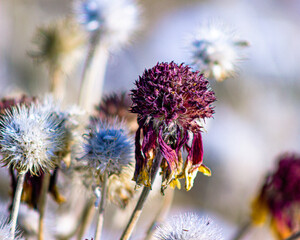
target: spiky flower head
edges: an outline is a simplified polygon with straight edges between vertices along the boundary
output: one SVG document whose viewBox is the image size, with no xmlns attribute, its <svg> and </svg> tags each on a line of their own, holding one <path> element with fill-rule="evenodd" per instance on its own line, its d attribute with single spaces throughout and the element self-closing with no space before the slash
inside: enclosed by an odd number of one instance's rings
<svg viewBox="0 0 300 240">
<path fill-rule="evenodd" d="M 208 218 L 201 218 L 195 214 L 191 213 L 185 213 L 187 214 L 178 215 L 167 221 L 161 226 L 157 228 L 157 230 L 155 234 L 155 238 L 159 240 L 220 240 L 224 239 L 222 236 L 221 229 L 213 223 L 213 221 Z"/>
<path fill-rule="evenodd" d="M 267 176 L 258 196 L 252 204 L 252 218 L 254 223 L 259 224 L 264 223 L 267 219 L 268 215 L 271 219 L 271 226 L 278 239 L 284 239 L 288 237 L 292 234 L 300 230 L 299 222 L 300 216 L 300 155 L 296 154 L 285 154 L 279 157 L 278 167 L 275 171 Z"/>
<path fill-rule="evenodd" d="M 13 107 L 14 107 L 19 104 L 25 104 L 29 106 L 32 103 L 37 101 L 37 98 L 33 97 L 25 96 L 27 95 L 23 95 L 20 97 L 10 97 L 12 98 L 6 97 L 1 99 L 0 102 L 0 114 L 4 114 L 5 112 L 5 110 L 9 110 Z"/>
<path fill-rule="evenodd" d="M 97 123 L 94 123 L 90 126 L 89 133 L 85 135 L 84 154 L 81 160 L 87 160 L 89 166 L 93 168 L 102 176 L 105 172 L 109 176 L 113 174 L 118 174 L 125 167 L 130 163 L 133 151 L 133 145 L 132 140 L 124 123 L 120 122 L 116 119 L 111 121 L 99 119 Z"/>
<path fill-rule="evenodd" d="M 60 127 L 63 123 L 56 118 L 51 112 L 45 112 L 40 104 L 31 104 L 29 107 L 23 104 L 12 108 L 11 111 L 7 111 L 1 116 L 0 123 L 0 153 L 2 156 L 1 162 L 5 165 L 12 166 L 19 172 L 25 172 L 29 171 L 33 174 L 38 174 L 40 170 L 48 171 L 54 168 L 56 159 L 55 153 L 60 151 L 61 142 L 63 141 L 63 133 Z"/>
<path fill-rule="evenodd" d="M 37 30 L 33 40 L 34 44 L 37 46 L 37 50 L 29 52 L 30 56 L 39 63 L 45 63 L 49 66 L 49 71 L 62 70 L 66 72 L 70 71 L 74 65 L 75 61 L 73 60 L 78 59 L 79 53 L 79 49 L 83 44 L 85 39 L 83 34 L 78 26 L 74 20 L 70 18 L 66 18 L 61 20 L 53 22 L 48 25 L 39 27 Z"/>
<path fill-rule="evenodd" d="M 78 0 L 75 4 L 75 12 L 77 16 L 78 22 L 85 27 L 87 31 L 92 32 L 96 32 L 96 31 L 100 33 L 100 41 L 107 45 L 111 48 L 118 48 L 122 45 L 128 42 L 133 32 L 137 30 L 139 22 L 139 18 L 140 12 L 138 7 L 134 0 Z"/>
<path fill-rule="evenodd" d="M 217 80 L 218 81 L 222 81 L 227 78 L 233 76 L 235 72 L 237 63 L 242 60 L 241 49 L 249 45 L 246 41 L 236 40 L 233 31 L 220 24 L 204 24 L 197 29 L 193 35 L 190 40 L 190 44 L 192 56 L 192 63 L 197 66 L 200 71 L 203 71 L 206 76 Z"/>
<path fill-rule="evenodd" d="M 11 223 L 10 223 L 8 218 L 4 216 L 0 216 L 0 239 L 3 240 L 11 240 Z M 17 229 L 14 240 L 22 240 L 25 238 L 22 238 L 21 234 L 19 229 Z"/>
<path fill-rule="evenodd" d="M 120 119 L 124 119 L 126 123 L 130 129 L 130 132 L 134 133 L 137 129 L 136 119 L 136 114 L 131 113 L 129 110 L 132 103 L 131 99 L 127 93 L 125 92 L 119 93 L 121 94 L 114 93 L 104 96 L 101 102 L 97 107 L 96 105 L 96 117 L 103 118 L 110 118 L 117 117 Z"/>
<path fill-rule="evenodd" d="M 139 184 L 143 184 L 146 186 L 151 186 L 151 169 L 154 158 L 158 151 L 162 152 L 163 158 L 161 166 L 163 179 L 162 190 L 170 183 L 174 186 L 180 187 L 178 178 L 186 178 L 185 188 L 188 190 L 192 187 L 194 179 L 198 171 L 202 172 L 207 175 L 210 175 L 210 171 L 203 163 L 203 149 L 201 131 L 202 127 L 199 120 L 212 117 L 214 111 L 211 105 L 216 99 L 212 90 L 210 90 L 207 79 L 197 71 L 195 72 L 191 71 L 189 66 L 172 63 L 159 63 L 152 68 L 145 71 L 136 82 L 136 89 L 132 90 L 132 99 L 133 103 L 131 112 L 138 114 L 138 121 L 139 127 L 136 134 L 136 166 L 134 180 Z M 184 163 L 181 155 L 182 150 L 188 151 L 188 155 Z M 192 136 L 192 145 L 187 144 Z M 143 137 L 142 146 L 140 142 L 142 132 Z"/>
</svg>

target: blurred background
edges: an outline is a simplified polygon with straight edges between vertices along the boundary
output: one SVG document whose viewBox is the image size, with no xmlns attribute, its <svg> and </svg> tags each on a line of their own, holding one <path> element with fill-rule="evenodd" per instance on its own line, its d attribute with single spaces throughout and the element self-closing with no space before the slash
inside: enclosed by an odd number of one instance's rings
<svg viewBox="0 0 300 240">
<path fill-rule="evenodd" d="M 197 0 L 143 0 L 139 2 L 143 10 L 141 30 L 134 36 L 131 45 L 111 54 L 105 79 L 104 92 L 129 90 L 134 86 L 134 82 L 145 69 L 154 66 L 157 62 L 170 61 L 190 63 L 190 54 L 186 39 L 201 23 L 216 19 L 232 27 L 240 38 L 249 42 L 250 46 L 245 52 L 244 60 L 239 63 L 237 73 L 234 77 L 221 82 L 211 80 L 210 83 L 217 96 L 214 119 L 208 121 L 204 136 L 205 164 L 213 171 L 210 178 L 198 174 L 192 191 L 176 190 L 172 212 L 185 211 L 195 211 L 210 216 L 220 223 L 228 240 L 238 226 L 247 221 L 251 201 L 255 196 L 267 172 L 275 168 L 278 155 L 285 152 L 300 152 L 300 64 L 300 0 L 246 0 L 242 1 L 234 0 L 205 1 Z M 24 92 L 28 94 L 42 96 L 49 88 L 47 69 L 34 63 L 28 56 L 28 51 L 34 48 L 32 38 L 37 27 L 48 22 L 72 13 L 72 2 L 64 0 L 0 0 L 0 96 L 4 97 L 17 92 Z M 78 93 L 80 72 L 82 67 L 82 61 L 67 78 L 68 93 L 66 103 L 72 103 Z M 273 239 L 267 228 L 254 228 L 245 239 Z M 6 170 L 1 169 L 1 176 L 4 180 L 0 182 L 4 190 L 9 186 Z M 4 199 L 8 197 L 8 192 L 2 190 L 0 196 Z"/>
</svg>

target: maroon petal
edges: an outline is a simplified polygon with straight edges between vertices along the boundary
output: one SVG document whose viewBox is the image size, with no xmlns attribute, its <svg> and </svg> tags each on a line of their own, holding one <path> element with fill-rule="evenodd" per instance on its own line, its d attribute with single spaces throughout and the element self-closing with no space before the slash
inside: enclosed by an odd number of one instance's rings
<svg viewBox="0 0 300 240">
<path fill-rule="evenodd" d="M 178 162 L 178 158 L 175 150 L 173 149 L 163 140 L 162 135 L 162 127 L 159 132 L 158 139 L 158 140 L 160 147 L 161 152 L 164 158 L 167 162 L 169 167 L 169 170 L 172 172 L 170 173 L 175 173 L 175 171 L 177 167 Z"/>
<path fill-rule="evenodd" d="M 203 160 L 203 146 L 202 137 L 200 132 L 196 133 L 198 134 L 194 134 L 194 136 L 191 148 L 189 149 L 188 158 L 187 156 L 187 161 L 190 161 L 193 167 L 194 166 L 197 168 L 202 164 Z"/>
</svg>

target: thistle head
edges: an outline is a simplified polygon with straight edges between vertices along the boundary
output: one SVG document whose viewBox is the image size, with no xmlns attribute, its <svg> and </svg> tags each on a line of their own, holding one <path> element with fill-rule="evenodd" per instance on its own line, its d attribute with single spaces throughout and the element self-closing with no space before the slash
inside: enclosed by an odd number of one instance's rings
<svg viewBox="0 0 300 240">
<path fill-rule="evenodd" d="M 157 230 L 154 237 L 158 240 L 223 240 L 221 229 L 213 223 L 213 221 L 208 218 L 201 218 L 195 214 L 191 213 L 176 216 L 169 220 L 164 223 L 164 224 L 157 228 Z"/>
<path fill-rule="evenodd" d="M 189 66 L 179 65 L 172 63 L 159 63 L 154 67 L 145 71 L 141 77 L 136 82 L 136 89 L 132 90 L 132 99 L 133 103 L 131 111 L 138 114 L 138 121 L 139 127 L 136 134 L 136 169 L 134 179 L 138 184 L 151 185 L 150 173 L 152 164 L 157 151 L 161 151 L 163 158 L 161 166 L 162 170 L 163 181 L 162 188 L 165 188 L 170 182 L 174 186 L 179 186 L 178 178 L 186 178 L 186 189 L 189 190 L 192 186 L 198 170 L 208 175 L 210 174 L 209 169 L 203 165 L 203 151 L 200 119 L 211 118 L 214 112 L 212 104 L 216 99 L 212 90 L 210 90 L 207 79 L 197 71 L 195 72 L 191 71 Z M 185 162 L 183 161 L 181 151 L 186 149 L 188 156 Z M 192 144 L 188 146 L 188 141 L 192 135 Z M 143 136 L 142 146 L 140 143 L 141 132 Z"/>
<path fill-rule="evenodd" d="M 219 26 L 215 24 L 203 25 L 198 28 L 190 39 L 190 44 L 192 56 L 192 62 L 199 70 L 203 71 L 206 76 L 214 79 L 218 81 L 222 81 L 227 78 L 233 76 L 235 72 L 237 63 L 242 60 L 241 50 L 245 47 L 249 45 L 246 41 L 236 40 L 232 31 L 221 25 Z"/>
<path fill-rule="evenodd" d="M 288 237 L 292 234 L 300 230 L 299 228 L 300 196 L 300 156 L 296 154 L 286 154 L 281 156 L 280 156 L 277 169 L 266 177 L 265 181 L 257 197 L 252 205 L 252 216 L 253 222 L 259 224 L 265 222 L 268 216 L 271 218 L 271 227 L 279 239 L 284 239 Z"/>
<path fill-rule="evenodd" d="M 48 171 L 55 167 L 55 153 L 61 150 L 61 143 L 63 139 L 63 133 L 60 126 L 64 124 L 50 112 L 45 112 L 40 104 L 31 104 L 29 107 L 23 104 L 12 107 L 11 111 L 5 111 L 0 120 L 0 153 L 2 156 L 1 162 L 5 165 L 12 166 L 19 172 L 25 172 L 29 171 L 33 174 L 38 174 L 39 170 Z"/>
<path fill-rule="evenodd" d="M 66 18 L 61 20 L 54 22 L 46 26 L 39 27 L 37 30 L 33 39 L 33 43 L 36 45 L 37 49 L 36 51 L 30 51 L 29 54 L 33 59 L 39 63 L 46 63 L 49 68 L 50 72 L 58 69 L 67 72 L 71 70 L 75 63 L 74 59 L 77 59 L 79 54 L 78 49 L 83 45 L 84 41 L 84 36 L 83 34 L 74 20 L 69 18 Z"/>
<path fill-rule="evenodd" d="M 128 42 L 132 34 L 138 27 L 140 11 L 134 0 L 78 0 L 75 4 L 75 12 L 77 16 L 78 22 L 84 26 L 86 30 L 92 33 L 96 31 L 100 33 L 100 41 L 105 44 L 109 46 L 111 49 L 118 48 L 122 45 Z"/>
<path fill-rule="evenodd" d="M 135 114 L 131 113 L 129 110 L 132 103 L 130 98 L 128 94 L 124 92 L 123 92 L 119 94 L 113 93 L 104 97 L 99 105 L 96 106 L 96 118 L 112 118 L 117 117 L 120 119 L 124 119 L 126 123 L 130 129 L 130 132 L 134 133 L 137 129 L 136 119 L 137 119 Z"/>
<path fill-rule="evenodd" d="M 94 123 L 90 126 L 89 132 L 84 136 L 85 140 L 84 147 L 84 154 L 81 159 L 87 161 L 88 165 L 96 170 L 96 172 L 102 175 L 105 173 L 109 176 L 113 174 L 117 174 L 121 172 L 122 169 L 130 164 L 133 149 L 133 145 L 132 140 L 128 133 L 127 127 L 121 122 L 116 119 L 112 121 L 104 120 L 99 119 L 98 122 Z"/>
</svg>

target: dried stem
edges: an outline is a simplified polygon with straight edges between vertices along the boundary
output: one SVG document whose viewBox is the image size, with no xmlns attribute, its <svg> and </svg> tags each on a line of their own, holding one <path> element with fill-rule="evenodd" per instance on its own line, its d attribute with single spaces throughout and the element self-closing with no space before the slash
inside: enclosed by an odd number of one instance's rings
<svg viewBox="0 0 300 240">
<path fill-rule="evenodd" d="M 101 199 L 99 207 L 99 211 L 98 213 L 96 229 L 95 236 L 95 240 L 99 240 L 101 239 L 101 235 L 103 226 L 104 218 L 104 212 L 106 203 L 107 189 L 108 183 L 107 185 L 108 177 L 107 173 L 104 173 L 102 185 L 101 194 Z"/>
<path fill-rule="evenodd" d="M 232 239 L 233 240 L 238 240 L 242 239 L 243 236 L 247 233 L 250 228 L 251 228 L 252 224 L 250 220 L 247 221 L 247 222 L 240 226 L 240 227 Z"/>
<path fill-rule="evenodd" d="M 65 94 L 65 80 L 60 69 L 56 68 L 57 69 L 52 69 L 50 72 L 50 76 L 51 80 L 50 85 L 50 91 L 56 99 L 63 99 Z"/>
<path fill-rule="evenodd" d="M 284 240 L 298 240 L 296 239 L 300 238 L 300 231 L 297 232 L 289 237 Z"/>
<path fill-rule="evenodd" d="M 167 215 L 171 207 L 173 201 L 174 193 L 175 192 L 174 189 L 168 189 L 163 199 L 163 201 L 160 208 L 157 213 L 153 221 L 147 231 L 146 237 L 145 240 L 150 240 L 157 225 L 162 222 Z"/>
<path fill-rule="evenodd" d="M 82 214 L 80 222 L 78 228 L 79 228 L 79 232 L 77 238 L 77 240 L 82 240 L 87 227 L 91 223 L 93 215 L 94 205 L 94 198 L 90 199 L 92 200 L 89 200 L 84 209 Z"/>
<path fill-rule="evenodd" d="M 45 211 L 47 200 L 47 195 L 49 187 L 50 181 L 50 173 L 47 173 L 47 171 L 44 175 L 42 185 L 41 195 L 39 203 L 39 225 L 38 240 L 42 240 L 44 239 L 43 235 L 44 229 L 44 221 Z"/>
<path fill-rule="evenodd" d="M 129 239 L 138 220 L 140 216 L 145 202 L 148 196 L 151 189 L 150 188 L 145 186 L 142 192 L 135 208 L 127 225 L 120 239 L 121 240 L 127 240 Z M 160 166 L 162 160 L 162 156 L 159 150 L 158 149 L 158 153 L 157 153 L 153 163 L 151 175 L 151 184 L 153 183 Z"/>
<path fill-rule="evenodd" d="M 96 31 L 92 37 L 90 43 L 87 57 L 85 62 L 81 79 L 79 97 L 78 102 L 79 106 L 88 111 L 92 109 L 93 105 L 99 102 L 101 98 L 104 80 L 106 69 L 108 57 L 108 49 L 103 44 L 99 44 L 100 38 L 100 31 Z"/>
<path fill-rule="evenodd" d="M 11 231 L 10 229 L 11 236 L 11 240 L 14 240 L 15 238 L 15 234 L 17 221 L 20 204 L 23 188 L 26 172 L 23 172 L 19 173 L 17 185 L 15 194 L 13 202 L 13 205 L 11 217 Z"/>
</svg>

